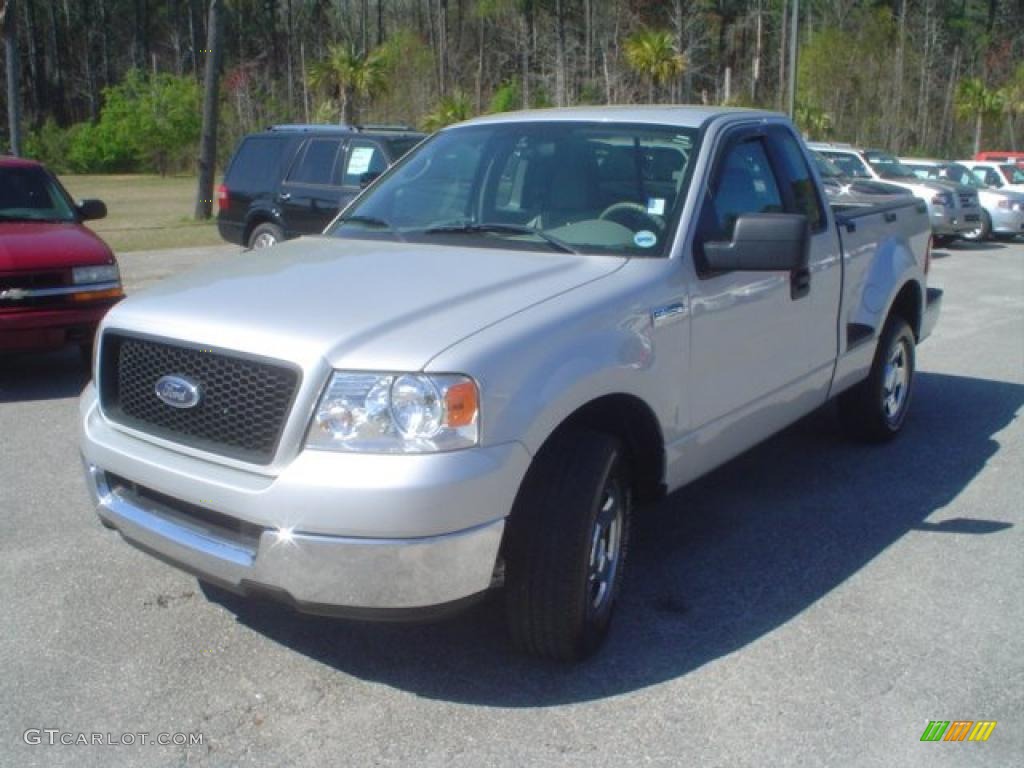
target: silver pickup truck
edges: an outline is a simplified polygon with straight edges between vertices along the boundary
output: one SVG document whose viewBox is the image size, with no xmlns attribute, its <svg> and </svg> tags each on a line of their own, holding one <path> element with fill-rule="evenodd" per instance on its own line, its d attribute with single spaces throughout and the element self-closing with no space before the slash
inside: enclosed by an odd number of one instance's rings
<svg viewBox="0 0 1024 768">
<path fill-rule="evenodd" d="M 938 315 L 942 292 L 927 287 L 930 221 L 920 200 L 836 210 L 827 204 L 810 156 L 791 124 L 778 114 L 717 108 L 631 107 L 543 111 L 485 117 L 440 131 L 371 185 L 318 237 L 304 238 L 168 279 L 114 307 L 99 330 L 92 382 L 81 397 L 81 450 L 99 517 L 132 544 L 230 591 L 284 601 L 301 611 L 377 619 L 425 617 L 450 611 L 500 586 L 515 646 L 546 657 L 577 660 L 593 652 L 605 637 L 622 582 L 635 508 L 679 488 L 837 397 L 842 421 L 853 435 L 878 442 L 898 434 L 909 410 L 917 344 L 930 334 Z"/>
</svg>

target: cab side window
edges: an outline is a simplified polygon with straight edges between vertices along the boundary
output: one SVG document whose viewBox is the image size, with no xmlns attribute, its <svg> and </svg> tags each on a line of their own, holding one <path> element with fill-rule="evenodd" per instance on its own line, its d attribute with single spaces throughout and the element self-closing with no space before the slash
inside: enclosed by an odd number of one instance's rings
<svg viewBox="0 0 1024 768">
<path fill-rule="evenodd" d="M 773 143 L 778 150 L 777 156 L 781 163 L 781 171 L 788 186 L 792 204 L 792 213 L 801 213 L 807 216 L 810 232 L 821 232 L 826 225 L 827 218 L 815 184 L 803 153 L 795 138 L 784 128 L 772 132 Z"/>
<path fill-rule="evenodd" d="M 772 170 L 762 138 L 758 137 L 738 142 L 729 148 L 718 169 L 717 175 L 705 204 L 705 212 L 703 217 L 704 240 L 731 241 L 736 221 L 740 215 L 748 213 L 761 213 L 782 212 L 784 208 L 779 185 Z"/>
</svg>

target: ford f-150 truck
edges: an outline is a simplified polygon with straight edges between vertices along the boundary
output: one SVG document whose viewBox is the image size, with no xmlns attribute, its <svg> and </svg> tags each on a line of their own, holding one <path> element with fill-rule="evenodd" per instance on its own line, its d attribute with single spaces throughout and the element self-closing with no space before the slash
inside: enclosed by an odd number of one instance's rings
<svg viewBox="0 0 1024 768">
<path fill-rule="evenodd" d="M 916 348 L 936 323 L 942 292 L 927 286 L 930 238 L 926 207 L 914 198 L 877 207 L 829 207 L 807 148 L 786 118 L 768 112 L 696 107 L 626 107 L 543 111 L 485 117 L 442 130 L 380 177 L 339 214 L 323 236 L 301 239 L 163 281 L 117 305 L 101 325 L 94 378 L 81 397 L 81 451 L 100 518 L 129 542 L 214 584 L 245 595 L 276 598 L 302 611 L 381 619 L 435 616 L 501 587 L 513 643 L 529 653 L 578 660 L 601 645 L 620 592 L 635 508 L 706 473 L 835 397 L 844 424 L 856 436 L 880 442 L 900 432 L 911 400 Z"/>
</svg>

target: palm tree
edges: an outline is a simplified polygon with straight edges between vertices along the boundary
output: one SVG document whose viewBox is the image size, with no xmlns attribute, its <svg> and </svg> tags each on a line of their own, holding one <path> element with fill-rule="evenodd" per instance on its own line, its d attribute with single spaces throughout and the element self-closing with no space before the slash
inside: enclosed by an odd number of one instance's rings
<svg viewBox="0 0 1024 768">
<path fill-rule="evenodd" d="M 471 117 L 473 113 L 472 106 L 469 98 L 459 90 L 451 95 L 442 98 L 438 103 L 434 111 L 424 117 L 422 122 L 424 130 L 433 132 L 453 123 L 460 122 Z"/>
<path fill-rule="evenodd" d="M 686 58 L 674 48 L 672 34 L 669 30 L 642 28 L 625 40 L 625 54 L 629 66 L 648 81 L 649 93 L 649 102 L 654 103 L 656 85 L 666 83 L 682 74 L 686 68 Z"/>
<path fill-rule="evenodd" d="M 1009 133 L 1011 151 L 1016 151 L 1017 145 L 1015 126 L 1015 118 L 1019 115 L 1024 114 L 1024 63 L 1020 63 L 1017 67 L 1010 81 L 1001 89 L 1003 100 L 1003 110 L 1006 116 Z"/>
<path fill-rule="evenodd" d="M 973 118 L 975 122 L 974 137 L 974 154 L 981 152 L 981 146 L 984 118 L 998 115 L 1003 109 L 1003 94 L 998 90 L 986 88 L 984 84 L 980 78 L 969 78 L 959 82 L 956 95 L 956 112 L 963 119 Z"/>
<path fill-rule="evenodd" d="M 337 44 L 329 47 L 327 57 L 310 68 L 309 80 L 311 87 L 329 90 L 339 98 L 341 106 L 341 123 L 351 125 L 357 122 L 358 100 L 369 100 L 386 88 L 386 62 L 383 54 L 379 48 L 365 55 L 348 46 Z"/>
</svg>

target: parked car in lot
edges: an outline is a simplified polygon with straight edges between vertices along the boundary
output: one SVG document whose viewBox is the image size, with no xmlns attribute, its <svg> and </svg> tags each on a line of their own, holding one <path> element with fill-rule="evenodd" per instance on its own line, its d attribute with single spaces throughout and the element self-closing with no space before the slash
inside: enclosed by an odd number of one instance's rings
<svg viewBox="0 0 1024 768">
<path fill-rule="evenodd" d="M 911 170 L 903 167 L 895 157 L 880 150 L 862 149 L 849 146 L 823 143 L 813 143 L 809 145 L 834 162 L 847 174 L 854 177 L 883 181 L 900 186 L 910 191 L 928 206 L 929 215 L 936 244 L 943 245 L 977 229 L 981 222 L 981 209 L 975 192 L 970 188 L 944 181 L 926 180 L 919 179 Z"/>
<path fill-rule="evenodd" d="M 224 181 L 217 189 L 219 233 L 225 240 L 251 248 L 263 248 L 305 234 L 319 234 L 338 212 L 366 186 L 422 139 L 424 135 L 404 127 L 371 126 L 359 127 L 316 125 L 280 125 L 243 138 L 226 169 Z"/>
<path fill-rule="evenodd" d="M 49 349 L 69 344 L 77 344 L 88 358 L 92 346 L 95 330 L 106 311 L 123 296 L 117 263 L 111 249 L 82 222 L 106 216 L 106 206 L 99 199 L 74 202 L 54 175 L 36 161 L 0 156 L 0 352 Z"/>
<path fill-rule="evenodd" d="M 901 162 L 922 178 L 943 179 L 976 189 L 983 210 L 981 225 L 974 231 L 963 235 L 964 240 L 981 241 L 993 237 L 1011 238 L 1024 233 L 1024 194 L 996 189 L 986 185 L 981 181 L 963 164 L 928 159 L 900 158 Z"/>
<path fill-rule="evenodd" d="M 81 397 L 81 448 L 98 515 L 129 542 L 228 590 L 281 600 L 301 610 L 379 619 L 435 616 L 502 586 L 511 635 L 517 647 L 551 658 L 577 659 L 594 652 L 606 634 L 624 577 L 634 507 L 696 479 L 835 397 L 846 429 L 867 441 L 890 440 L 904 426 L 914 382 L 916 348 L 937 322 L 942 292 L 928 287 L 930 229 L 926 207 L 915 198 L 836 212 L 829 206 L 808 153 L 792 123 L 776 113 L 722 108 L 631 107 L 562 109 L 488 116 L 441 130 L 383 176 L 321 235 L 169 279 L 119 305 L 102 324 L 94 378 Z"/>
<path fill-rule="evenodd" d="M 840 167 L 817 151 L 811 150 L 811 154 L 817 168 L 826 195 L 832 205 L 876 205 L 886 202 L 891 202 L 901 197 L 912 196 L 912 192 L 900 186 L 847 175 Z"/>
<path fill-rule="evenodd" d="M 1024 169 L 1013 163 L 982 162 L 965 160 L 959 162 L 971 170 L 974 175 L 987 185 L 997 189 L 1002 190 L 1024 193 Z"/>
<path fill-rule="evenodd" d="M 973 158 L 974 161 L 983 162 L 1008 163 L 1017 165 L 1024 168 L 1024 152 L 987 150 L 977 153 Z"/>
</svg>

